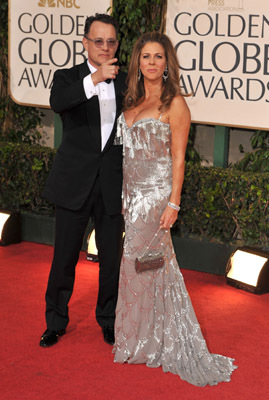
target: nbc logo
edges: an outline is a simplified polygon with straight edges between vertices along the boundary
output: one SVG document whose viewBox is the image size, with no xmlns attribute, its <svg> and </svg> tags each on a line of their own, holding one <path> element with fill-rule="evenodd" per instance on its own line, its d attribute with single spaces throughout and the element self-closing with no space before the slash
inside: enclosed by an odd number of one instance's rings
<svg viewBox="0 0 269 400">
<path fill-rule="evenodd" d="M 45 6 L 52 7 L 59 7 L 61 6 L 66 8 L 70 8 L 75 7 L 75 8 L 79 8 L 81 7 L 76 4 L 77 0 L 39 0 L 38 2 L 38 6 L 41 7 L 47 7 Z"/>
</svg>

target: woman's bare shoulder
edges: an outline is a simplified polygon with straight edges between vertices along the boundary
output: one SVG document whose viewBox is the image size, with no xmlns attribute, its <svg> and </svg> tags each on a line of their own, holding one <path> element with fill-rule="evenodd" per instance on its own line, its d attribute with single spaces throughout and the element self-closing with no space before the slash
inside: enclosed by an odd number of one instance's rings
<svg viewBox="0 0 269 400">
<path fill-rule="evenodd" d="M 173 119 L 181 119 L 183 116 L 184 118 L 185 119 L 190 119 L 190 111 L 185 99 L 182 95 L 177 95 L 172 100 L 169 112 L 170 116 L 170 121 Z"/>
<path fill-rule="evenodd" d="M 185 100 L 184 96 L 183 96 L 179 94 L 174 97 L 171 103 L 171 107 L 169 108 L 182 108 L 184 110 L 189 110 L 188 106 Z"/>
</svg>

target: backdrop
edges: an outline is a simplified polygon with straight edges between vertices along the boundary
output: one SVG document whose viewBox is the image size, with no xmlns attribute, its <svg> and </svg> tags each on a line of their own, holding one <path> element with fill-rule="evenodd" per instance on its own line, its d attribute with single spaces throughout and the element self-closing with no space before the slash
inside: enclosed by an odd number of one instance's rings
<svg viewBox="0 0 269 400">
<path fill-rule="evenodd" d="M 111 4 L 110 0 L 101 0 L 95 1 L 81 0 L 9 0 L 9 84 L 11 96 L 15 102 L 20 104 L 49 107 L 49 97 L 54 71 L 59 68 L 68 68 L 76 64 L 83 62 L 86 58 L 82 43 L 84 28 L 85 18 L 98 12 L 104 14 Z"/>
<path fill-rule="evenodd" d="M 265 129 L 269 129 L 269 115 L 268 110 L 269 100 L 269 15 L 268 0 L 168 0 L 166 31 L 176 48 L 181 68 L 181 77 L 180 81 L 182 90 L 193 95 L 187 99 L 191 112 L 193 121 L 217 125 L 234 126 Z"/>
</svg>

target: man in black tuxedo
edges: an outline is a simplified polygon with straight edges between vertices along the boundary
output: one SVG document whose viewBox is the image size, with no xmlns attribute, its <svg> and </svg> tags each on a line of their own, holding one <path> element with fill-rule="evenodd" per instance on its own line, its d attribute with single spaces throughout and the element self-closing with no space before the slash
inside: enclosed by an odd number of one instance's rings
<svg viewBox="0 0 269 400">
<path fill-rule="evenodd" d="M 122 146 L 113 144 L 116 128 L 116 120 L 121 110 L 126 76 L 119 69 L 115 55 L 118 46 L 116 22 L 110 15 L 97 14 L 86 19 L 83 41 L 83 45 L 88 54 L 88 60 L 69 69 L 63 69 L 55 72 L 50 99 L 51 107 L 56 113 L 60 113 L 63 125 L 63 139 L 55 158 L 43 195 L 56 204 L 56 224 L 54 254 L 46 294 L 46 315 L 47 329 L 41 337 L 40 346 L 47 347 L 57 343 L 58 337 L 65 334 L 68 321 L 68 303 L 72 294 L 75 276 L 75 270 L 89 218 L 93 217 L 99 258 L 99 290 L 96 309 L 96 320 L 102 329 L 105 341 L 110 344 L 114 344 L 114 324 L 118 287 L 118 278 L 122 244 L 123 220 L 121 213 L 122 167 Z"/>
</svg>

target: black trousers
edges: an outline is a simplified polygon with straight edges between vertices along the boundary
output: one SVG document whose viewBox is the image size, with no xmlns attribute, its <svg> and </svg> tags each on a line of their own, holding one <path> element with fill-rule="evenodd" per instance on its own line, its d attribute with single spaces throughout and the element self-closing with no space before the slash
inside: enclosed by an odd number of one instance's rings
<svg viewBox="0 0 269 400">
<path fill-rule="evenodd" d="M 97 177 L 95 184 L 86 202 L 80 210 L 75 211 L 56 206 L 56 224 L 54 254 L 46 294 L 46 316 L 47 328 L 53 330 L 59 330 L 65 328 L 69 322 L 68 311 L 68 304 L 73 291 L 75 276 L 75 271 L 83 241 L 84 234 L 90 217 L 93 217 L 95 229 L 99 261 L 99 289 L 96 310 L 96 320 L 101 327 L 105 326 L 114 327 L 115 311 L 117 301 L 119 270 L 122 248 L 123 218 L 121 214 L 111 215 L 107 214 L 105 208 L 102 195 L 99 177 Z"/>
</svg>

